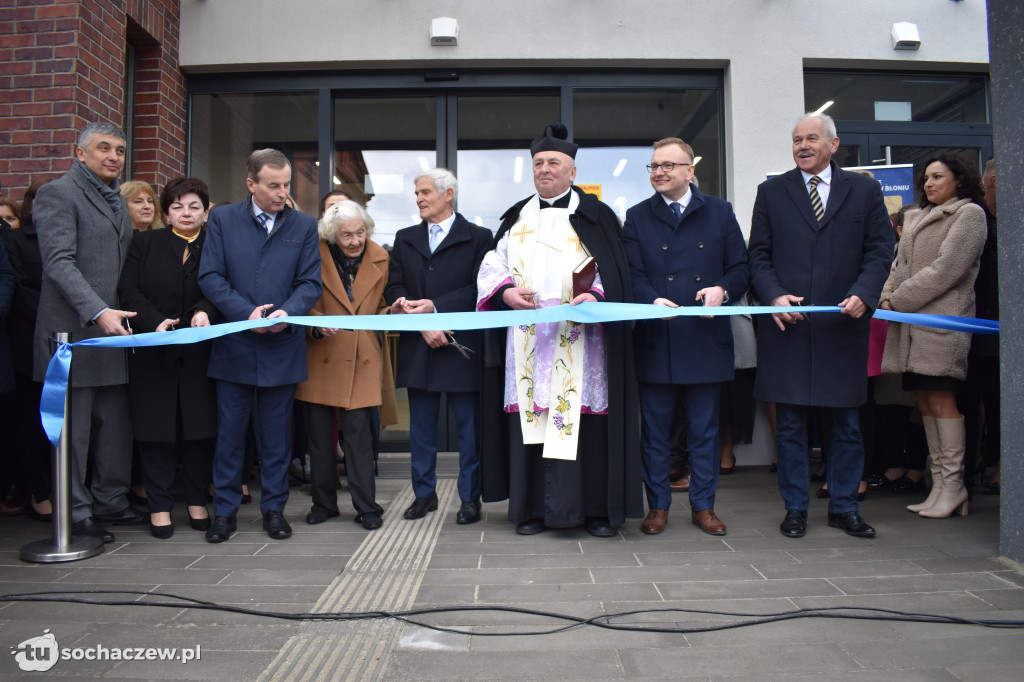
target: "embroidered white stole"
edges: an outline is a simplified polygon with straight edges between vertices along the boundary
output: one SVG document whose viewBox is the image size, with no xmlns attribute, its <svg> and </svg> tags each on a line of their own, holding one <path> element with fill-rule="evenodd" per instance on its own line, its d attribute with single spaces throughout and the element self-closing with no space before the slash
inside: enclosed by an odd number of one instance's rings
<svg viewBox="0 0 1024 682">
<path fill-rule="evenodd" d="M 536 377 L 534 373 L 536 354 L 536 325 L 520 325 L 513 328 L 518 402 L 524 444 L 544 444 L 543 458 L 576 460 L 582 399 L 584 340 L 582 325 L 568 321 L 559 322 L 550 377 Z M 541 212 L 536 194 L 522 209 L 518 221 L 510 228 L 507 246 L 509 272 L 516 286 L 529 288 L 537 292 L 537 300 L 560 299 L 564 305 L 572 300 L 572 272 L 587 255 L 569 219 L 579 203 L 577 195 L 572 191 L 569 209 L 546 208 Z M 534 403 L 534 381 L 550 381 L 548 412 L 537 409 Z"/>
</svg>

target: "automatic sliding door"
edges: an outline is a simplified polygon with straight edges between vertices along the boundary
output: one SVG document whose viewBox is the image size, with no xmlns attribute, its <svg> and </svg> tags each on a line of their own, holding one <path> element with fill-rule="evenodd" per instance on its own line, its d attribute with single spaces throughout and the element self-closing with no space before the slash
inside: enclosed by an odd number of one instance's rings
<svg viewBox="0 0 1024 682">
<path fill-rule="evenodd" d="M 458 210 L 470 221 L 496 231 L 499 224 L 499 218 L 508 207 L 534 193 L 529 144 L 549 123 L 559 120 L 559 99 L 557 94 L 518 96 L 457 96 L 457 114 L 458 148 L 456 161 L 459 184 Z"/>
<path fill-rule="evenodd" d="M 437 143 L 437 96 L 369 97 L 342 97 L 335 98 L 334 142 L 335 148 L 333 187 L 344 192 L 365 206 L 375 225 L 371 239 L 382 245 L 391 245 L 397 231 L 420 221 L 414 198 L 414 176 L 420 172 L 435 166 Z M 409 438 L 409 414 L 406 388 L 401 388 L 396 391 L 399 423 L 381 428 L 382 449 L 407 449 Z M 398 354 L 398 335 L 392 333 L 389 337 L 392 362 Z"/>
</svg>

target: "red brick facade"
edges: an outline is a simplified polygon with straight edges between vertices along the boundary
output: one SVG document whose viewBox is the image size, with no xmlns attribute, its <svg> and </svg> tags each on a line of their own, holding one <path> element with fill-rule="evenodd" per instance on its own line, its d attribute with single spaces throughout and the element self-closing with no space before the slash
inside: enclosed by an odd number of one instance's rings
<svg viewBox="0 0 1024 682">
<path fill-rule="evenodd" d="M 129 150 L 134 164 L 133 177 L 160 186 L 185 170 L 185 79 L 178 67 L 179 0 L 14 0 L 11 6 L 0 8 L 0 103 L 0 195 L 19 199 L 30 181 L 60 176 L 70 165 L 78 132 L 88 121 L 105 120 L 124 127 L 126 119 L 125 86 L 129 43 L 135 48 L 136 61 L 134 129 L 126 132 L 135 139 Z"/>
</svg>

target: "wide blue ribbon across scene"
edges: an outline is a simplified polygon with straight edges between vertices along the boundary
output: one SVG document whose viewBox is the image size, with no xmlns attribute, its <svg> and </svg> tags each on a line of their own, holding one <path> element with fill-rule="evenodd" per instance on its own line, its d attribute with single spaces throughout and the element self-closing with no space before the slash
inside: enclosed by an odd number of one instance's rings
<svg viewBox="0 0 1024 682">
<path fill-rule="evenodd" d="M 209 326 L 130 335 L 92 338 L 69 344 L 60 344 L 48 365 L 40 406 L 43 427 L 50 441 L 57 446 L 63 425 L 65 397 L 72 358 L 72 348 L 79 346 L 116 348 L 145 347 L 195 343 L 261 327 L 269 327 L 284 321 L 294 325 L 324 327 L 352 330 L 392 331 L 461 330 L 497 328 L 568 320 L 579 323 L 594 323 L 660 319 L 679 316 L 755 315 L 777 313 L 839 313 L 839 306 L 727 306 L 713 307 L 685 306 L 674 308 L 650 304 L 589 302 L 574 306 L 564 305 L 528 310 L 392 315 L 297 316 L 284 318 L 249 320 Z M 873 314 L 877 319 L 981 334 L 999 334 L 999 321 L 951 316 L 904 313 L 879 309 Z"/>
</svg>

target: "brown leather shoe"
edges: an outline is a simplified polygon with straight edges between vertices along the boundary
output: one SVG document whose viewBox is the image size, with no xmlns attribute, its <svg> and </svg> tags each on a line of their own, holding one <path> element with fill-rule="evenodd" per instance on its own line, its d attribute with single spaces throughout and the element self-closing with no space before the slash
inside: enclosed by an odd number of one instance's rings
<svg viewBox="0 0 1024 682">
<path fill-rule="evenodd" d="M 677 480 L 670 482 L 670 491 L 674 493 L 677 492 L 688 492 L 690 485 L 690 475 L 688 474 Z"/>
<path fill-rule="evenodd" d="M 716 515 L 713 509 L 710 509 L 691 513 L 693 524 L 698 526 L 706 533 L 713 535 L 721 536 L 726 534 L 726 526 Z"/>
<path fill-rule="evenodd" d="M 641 525 L 641 530 L 647 534 L 660 534 L 664 529 L 667 523 L 667 510 L 659 509 L 651 509 L 644 520 Z"/>
<path fill-rule="evenodd" d="M 673 482 L 688 476 L 689 472 L 687 466 L 671 465 L 669 472 L 669 478 L 670 482 Z"/>
</svg>

